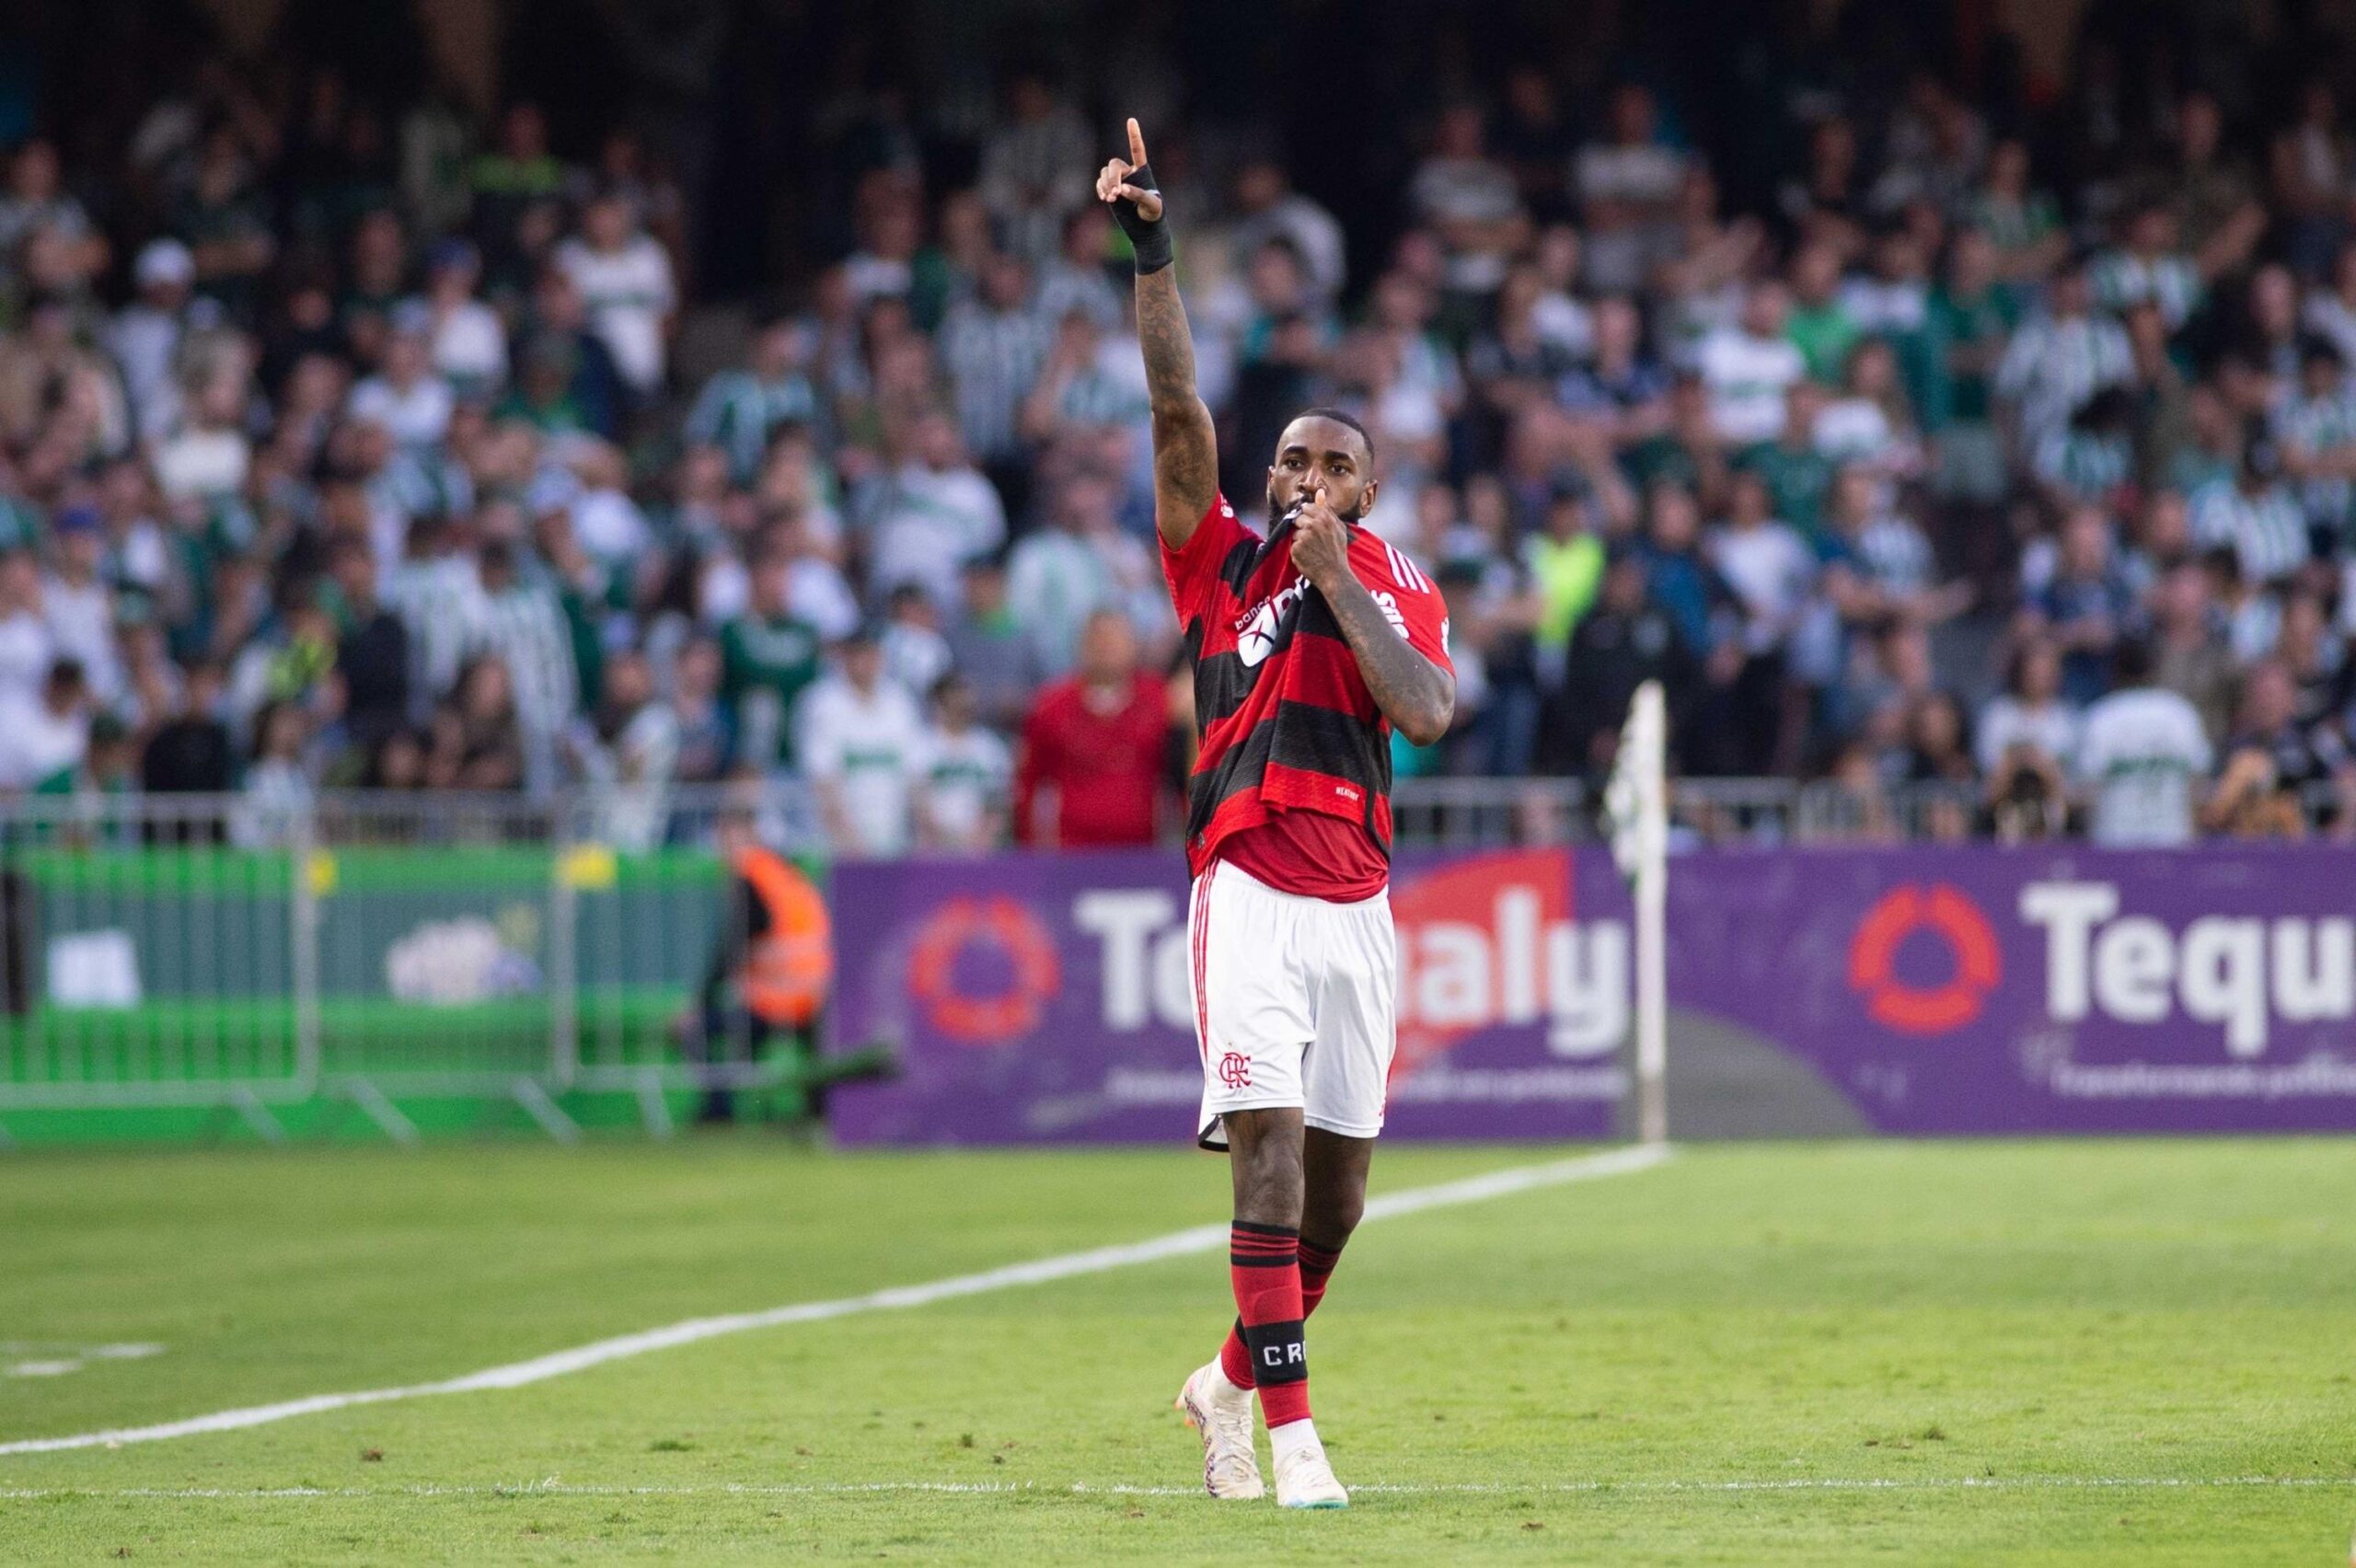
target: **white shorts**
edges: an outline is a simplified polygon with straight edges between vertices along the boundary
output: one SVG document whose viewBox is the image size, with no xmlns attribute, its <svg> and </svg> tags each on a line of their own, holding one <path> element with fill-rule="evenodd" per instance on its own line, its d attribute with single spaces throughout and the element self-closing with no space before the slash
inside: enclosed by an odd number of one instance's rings
<svg viewBox="0 0 2356 1568">
<path fill-rule="evenodd" d="M 1197 1124 L 1201 1147 L 1222 1150 L 1228 1144 L 1219 1118 L 1228 1112 L 1268 1108 L 1301 1108 L 1306 1124 L 1353 1137 L 1374 1137 L 1383 1124 L 1388 1074 L 1395 1048 L 1396 942 L 1387 890 L 1354 905 L 1276 891 L 1231 864 L 1215 861 L 1195 882 L 1189 911 L 1190 979 L 1206 1087 Z"/>
</svg>

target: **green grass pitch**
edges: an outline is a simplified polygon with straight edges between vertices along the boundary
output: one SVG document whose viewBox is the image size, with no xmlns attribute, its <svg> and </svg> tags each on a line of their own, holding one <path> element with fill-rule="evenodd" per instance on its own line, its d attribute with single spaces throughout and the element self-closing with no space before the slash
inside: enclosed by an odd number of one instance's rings
<svg viewBox="0 0 2356 1568">
<path fill-rule="evenodd" d="M 589 1563 L 882 1559 L 1020 1562 L 1317 1561 L 1357 1562 L 2340 1564 L 2356 1521 L 2356 1150 L 2325 1140 L 1691 1147 L 1657 1169 L 1382 1220 L 1354 1241 L 1311 1333 L 1319 1423 L 1354 1507 L 1305 1516 L 1199 1495 L 1199 1447 L 1168 1405 L 1230 1316 L 1223 1258 L 1201 1253 L 1048 1285 L 730 1335 L 518 1388 L 370 1405 L 171 1441 L 0 1458 L 0 1562 Z M 827 1156 L 747 1133 L 674 1145 L 17 1154 L 0 1160 L 0 1363 L 75 1360 L 74 1346 L 144 1341 L 161 1353 L 0 1380 L 0 1441 L 138 1424 L 319 1393 L 433 1380 L 682 1319 L 863 1292 L 1151 1236 L 1223 1217 L 1222 1167 L 1187 1151 Z M 1377 1160 L 1377 1189 L 1394 1192 L 1564 1151 L 1389 1147 Z"/>
</svg>

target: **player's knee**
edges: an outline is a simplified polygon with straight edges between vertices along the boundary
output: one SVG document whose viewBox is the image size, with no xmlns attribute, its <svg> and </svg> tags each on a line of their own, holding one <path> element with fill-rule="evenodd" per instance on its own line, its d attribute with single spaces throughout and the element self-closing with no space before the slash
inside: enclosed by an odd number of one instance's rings
<svg viewBox="0 0 2356 1568">
<path fill-rule="evenodd" d="M 1358 1225 L 1364 1215 L 1365 1198 L 1363 1187 L 1354 1186 L 1345 1190 L 1322 1190 L 1308 1193 L 1301 1228 L 1305 1238 L 1313 1236 L 1321 1245 L 1338 1251 Z"/>
</svg>

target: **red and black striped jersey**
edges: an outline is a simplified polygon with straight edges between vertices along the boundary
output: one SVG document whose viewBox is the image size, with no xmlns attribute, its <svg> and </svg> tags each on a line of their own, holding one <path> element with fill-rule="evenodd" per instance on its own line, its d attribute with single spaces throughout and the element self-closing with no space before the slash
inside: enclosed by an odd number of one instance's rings
<svg viewBox="0 0 2356 1568">
<path fill-rule="evenodd" d="M 1323 596 L 1293 567 L 1288 529 L 1272 546 L 1241 522 L 1223 495 L 1217 497 L 1183 550 L 1161 549 L 1164 570 L 1195 672 L 1195 715 L 1202 744 L 1192 777 L 1185 842 L 1190 870 L 1197 875 L 1212 862 L 1223 840 L 1283 811 L 1309 811 L 1359 823 L 1387 861 L 1392 833 L 1390 730 Z M 1413 561 L 1372 532 L 1352 529 L 1348 563 L 1403 639 L 1452 674 L 1447 648 L 1447 610 L 1438 588 Z"/>
</svg>

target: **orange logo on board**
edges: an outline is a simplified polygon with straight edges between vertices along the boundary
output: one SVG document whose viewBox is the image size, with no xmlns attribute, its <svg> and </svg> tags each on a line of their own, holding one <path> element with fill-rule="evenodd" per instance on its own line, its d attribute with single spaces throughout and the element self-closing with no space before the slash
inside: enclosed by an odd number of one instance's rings
<svg viewBox="0 0 2356 1568">
<path fill-rule="evenodd" d="M 1909 884 L 1895 887 L 1868 909 L 1853 936 L 1848 957 L 1848 980 L 1876 1021 L 1903 1032 L 1929 1035 L 1946 1032 L 1975 1020 L 2001 976 L 2001 952 L 1994 930 L 1978 905 L 1952 884 Z M 1921 986 L 1900 978 L 1895 968 L 1897 954 L 1907 940 L 1919 934 L 1934 939 L 1947 948 L 1951 967 L 1948 978 L 1941 984 Z"/>
</svg>

